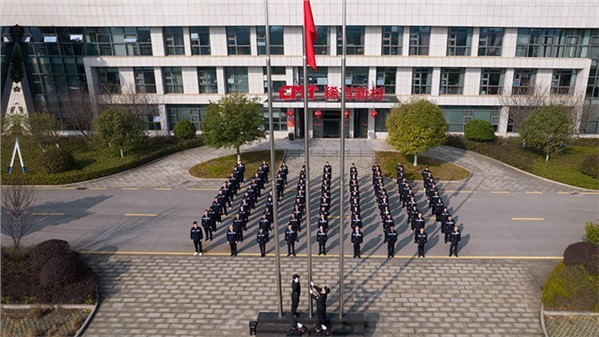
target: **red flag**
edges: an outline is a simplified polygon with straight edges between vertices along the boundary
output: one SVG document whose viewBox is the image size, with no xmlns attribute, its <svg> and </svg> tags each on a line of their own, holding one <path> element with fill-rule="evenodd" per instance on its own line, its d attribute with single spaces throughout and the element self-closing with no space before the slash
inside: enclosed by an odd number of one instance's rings
<svg viewBox="0 0 599 337">
<path fill-rule="evenodd" d="M 307 65 L 311 67 L 315 72 L 317 68 L 316 64 L 316 60 L 314 52 L 314 42 L 316 38 L 316 30 L 313 18 L 310 2 L 309 0 L 304 0 L 304 13 L 305 43 L 306 59 Z"/>
</svg>

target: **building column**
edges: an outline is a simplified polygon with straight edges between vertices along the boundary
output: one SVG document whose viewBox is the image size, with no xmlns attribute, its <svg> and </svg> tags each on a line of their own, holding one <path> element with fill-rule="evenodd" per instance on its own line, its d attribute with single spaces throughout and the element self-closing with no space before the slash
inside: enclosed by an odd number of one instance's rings
<svg viewBox="0 0 599 337">
<path fill-rule="evenodd" d="M 396 95 L 411 95 L 412 80 L 412 76 L 413 68 L 406 68 L 408 67 L 402 68 L 398 67 L 396 73 Z"/>
<path fill-rule="evenodd" d="M 509 118 L 509 107 L 503 107 L 503 105 L 500 109 L 500 116 L 499 123 L 497 129 L 496 134 L 503 137 L 507 136 L 507 130 Z"/>
<path fill-rule="evenodd" d="M 404 26 L 403 29 L 402 51 L 402 53 L 403 56 L 407 56 L 409 55 L 410 37 L 410 26 Z"/>
<path fill-rule="evenodd" d="M 216 56 L 224 56 L 228 55 L 227 42 L 226 27 L 218 27 L 214 26 L 209 28 L 210 35 L 211 55 Z"/>
<path fill-rule="evenodd" d="M 222 95 L 226 94 L 226 79 L 225 74 L 224 67 L 216 67 L 217 83 L 218 94 Z"/>
<path fill-rule="evenodd" d="M 434 67 L 433 69 L 431 81 L 431 95 L 434 96 L 439 96 L 440 89 L 439 91 L 439 89 L 441 77 L 441 68 Z"/>
<path fill-rule="evenodd" d="M 187 56 L 191 56 L 192 54 L 191 43 L 191 39 L 189 31 L 189 27 L 185 26 L 184 28 L 183 26 L 183 38 L 185 51 L 185 55 Z"/>
<path fill-rule="evenodd" d="M 329 30 L 330 35 L 329 39 L 330 51 L 330 55 L 332 56 L 336 56 L 337 54 L 337 43 L 336 26 L 330 26 L 330 32 Z"/>
<path fill-rule="evenodd" d="M 364 46 L 365 50 L 364 51 L 364 56 L 380 56 L 382 52 L 381 48 L 382 34 L 382 27 L 378 26 L 379 27 L 367 26 L 365 27 Z"/>
<path fill-rule="evenodd" d="M 367 131 L 368 137 L 366 138 L 371 139 L 376 139 L 375 128 L 375 119 L 371 117 L 369 113 L 368 114 L 368 133 Z"/>
<path fill-rule="evenodd" d="M 505 69 L 502 91 L 501 95 L 511 95 L 512 85 L 513 85 L 514 69 L 512 68 L 507 68 L 509 69 Z"/>
<path fill-rule="evenodd" d="M 159 67 L 155 67 L 154 70 L 155 78 L 156 90 L 156 94 L 159 95 L 164 95 L 164 84 L 162 74 L 162 69 Z"/>
<path fill-rule="evenodd" d="M 477 55 L 478 57 L 478 48 L 479 44 L 480 28 L 478 27 L 474 27 L 473 29 L 471 43 L 471 52 L 470 56 L 476 57 Z"/>
<path fill-rule="evenodd" d="M 517 40 L 518 30 L 517 28 L 505 28 L 504 31 L 503 43 L 501 57 L 515 57 L 516 53 Z"/>
<path fill-rule="evenodd" d="M 168 116 L 166 110 L 166 105 L 162 104 L 158 104 L 158 108 L 160 120 L 161 130 L 162 131 L 164 135 L 169 135 L 171 130 L 169 129 Z"/>
<path fill-rule="evenodd" d="M 197 68 L 193 67 L 182 67 L 182 77 L 184 88 L 184 94 L 199 94 L 199 86 L 197 72 Z"/>
<path fill-rule="evenodd" d="M 250 29 L 250 39 L 251 51 L 251 55 L 258 55 L 257 37 L 256 28 L 255 26 L 251 26 Z"/>
<path fill-rule="evenodd" d="M 151 27 L 150 30 L 151 37 L 152 51 L 152 56 L 156 57 L 157 56 L 165 56 L 164 43 L 163 36 L 163 32 L 161 27 Z"/>
<path fill-rule="evenodd" d="M 448 31 L 447 27 L 435 27 L 431 27 L 430 39 L 429 56 L 446 56 L 447 52 L 447 47 Z"/>
</svg>

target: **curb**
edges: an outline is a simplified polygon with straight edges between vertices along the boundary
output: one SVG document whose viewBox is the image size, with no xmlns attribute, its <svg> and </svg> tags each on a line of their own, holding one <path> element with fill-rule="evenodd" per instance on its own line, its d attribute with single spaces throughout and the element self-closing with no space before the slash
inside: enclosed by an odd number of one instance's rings
<svg viewBox="0 0 599 337">
<path fill-rule="evenodd" d="M 469 173 L 469 175 L 465 178 L 461 180 L 438 180 L 438 182 L 445 183 L 456 183 L 466 181 L 472 177 L 472 171 L 466 168 L 461 165 L 443 160 L 424 155 L 418 155 L 421 157 L 430 158 L 430 159 L 442 161 L 456 166 L 463 169 Z M 375 148 L 374 152 L 376 157 L 376 152 L 395 152 L 399 153 L 401 152 L 396 150 L 390 151 L 377 151 Z M 421 182 L 424 180 L 419 179 L 415 179 L 411 181 L 417 182 Z M 384 176 L 392 180 L 396 180 L 397 178 L 390 177 L 388 176 Z"/>
<path fill-rule="evenodd" d="M 548 332 L 547 333 L 544 317 L 544 307 L 543 303 L 541 303 L 540 312 L 540 319 L 542 330 L 544 337 L 549 337 Z"/>
<path fill-rule="evenodd" d="M 100 295 L 99 289 L 96 281 L 96 293 L 97 295 L 96 302 L 93 308 L 91 313 L 88 316 L 79 329 L 75 334 L 74 337 L 78 337 L 82 335 L 82 334 L 90 323 L 92 319 L 95 315 L 99 305 Z"/>
</svg>

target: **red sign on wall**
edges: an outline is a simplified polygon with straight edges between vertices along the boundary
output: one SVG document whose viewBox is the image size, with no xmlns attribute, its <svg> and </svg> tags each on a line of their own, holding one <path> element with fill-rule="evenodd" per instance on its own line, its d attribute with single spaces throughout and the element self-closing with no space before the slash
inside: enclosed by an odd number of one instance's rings
<svg viewBox="0 0 599 337">
<path fill-rule="evenodd" d="M 377 88 L 377 87 L 369 89 L 366 87 L 345 87 L 345 97 L 347 101 L 383 101 L 384 88 Z M 279 91 L 280 100 L 290 100 L 303 99 L 303 86 L 299 85 L 283 85 Z M 336 86 L 326 86 L 324 89 L 324 97 L 326 101 L 336 101 L 340 99 L 340 89 Z M 308 85 L 308 99 L 314 101 L 315 93 L 319 91 L 318 87 L 314 85 Z"/>
</svg>

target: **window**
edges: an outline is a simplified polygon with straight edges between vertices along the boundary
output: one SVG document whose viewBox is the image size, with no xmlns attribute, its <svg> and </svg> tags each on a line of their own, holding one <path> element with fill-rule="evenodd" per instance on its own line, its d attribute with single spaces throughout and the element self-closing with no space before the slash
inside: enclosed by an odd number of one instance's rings
<svg viewBox="0 0 599 337">
<path fill-rule="evenodd" d="M 202 68 L 198 68 L 197 73 L 198 71 L 198 75 L 199 91 L 201 93 L 218 93 L 218 87 L 216 71 L 216 67 L 204 67 Z"/>
<path fill-rule="evenodd" d="M 129 56 L 152 56 L 151 36 L 149 27 L 114 27 L 112 28 L 102 27 L 96 28 L 85 28 L 83 31 L 83 37 L 85 44 L 86 55 Z M 68 28 L 71 30 L 74 28 Z"/>
<path fill-rule="evenodd" d="M 307 72 L 308 80 L 308 85 L 316 85 L 319 91 L 323 93 L 325 86 L 329 85 L 328 84 L 328 67 L 318 67 L 316 71 L 309 67 Z M 303 85 L 303 68 L 297 68 L 297 85 Z"/>
<path fill-rule="evenodd" d="M 441 73 L 440 94 L 454 95 L 458 95 L 463 94 L 464 74 L 465 73 L 464 68 L 442 68 Z"/>
<path fill-rule="evenodd" d="M 369 67 L 347 67 L 346 70 L 345 84 L 349 87 L 357 87 L 368 86 L 368 77 Z"/>
<path fill-rule="evenodd" d="M 287 109 L 279 108 L 272 108 L 273 116 L 273 131 L 287 131 L 287 117 L 286 113 Z M 264 123 L 264 129 L 269 131 L 269 119 L 268 108 L 263 109 Z"/>
<path fill-rule="evenodd" d="M 423 26 L 418 26 L 414 27 L 410 27 L 410 44 L 409 55 L 429 55 L 430 33 L 431 28 Z"/>
<path fill-rule="evenodd" d="M 165 94 L 172 93 L 183 93 L 184 89 L 182 77 L 182 72 L 180 67 L 163 67 L 162 69 L 164 81 L 164 90 Z"/>
<path fill-rule="evenodd" d="M 532 28 L 519 28 L 518 33 L 516 51 L 516 56 L 525 57 L 547 57 L 572 58 L 589 57 L 593 37 L 599 35 L 599 29 L 554 29 Z"/>
<path fill-rule="evenodd" d="M 97 70 L 99 89 L 102 94 L 116 94 L 120 93 L 120 81 L 118 68 L 112 67 L 113 68 L 105 67 L 99 67 L 95 69 Z"/>
<path fill-rule="evenodd" d="M 226 27 L 227 35 L 227 39 L 228 55 L 251 55 L 250 31 L 249 27 L 238 26 L 236 27 Z"/>
<path fill-rule="evenodd" d="M 482 69 L 481 72 L 480 95 L 499 95 L 502 93 L 502 89 L 504 80 L 504 69 Z"/>
<path fill-rule="evenodd" d="M 384 26 L 382 30 L 382 55 L 402 55 L 403 27 L 395 26 Z"/>
<path fill-rule="evenodd" d="M 159 111 L 157 107 L 154 107 L 150 113 L 147 113 L 143 114 L 143 118 L 142 118 L 146 126 L 147 131 L 148 130 L 157 131 L 161 130 L 161 125 Z"/>
<path fill-rule="evenodd" d="M 183 27 L 163 27 L 164 46 L 166 55 L 184 55 L 185 53 L 183 34 Z"/>
<path fill-rule="evenodd" d="M 330 31 L 329 27 L 321 26 L 317 26 L 316 29 L 317 36 L 314 42 L 314 50 L 315 54 L 324 55 L 329 55 L 329 45 Z"/>
<path fill-rule="evenodd" d="M 286 81 L 284 80 L 272 80 L 272 93 L 274 94 L 278 94 L 282 86 L 286 85 Z M 264 90 L 264 94 L 265 93 L 269 92 L 267 90 L 268 84 L 266 78 L 263 83 Z"/>
<path fill-rule="evenodd" d="M 284 31 L 282 26 L 270 26 L 270 48 L 271 54 L 276 55 L 284 55 Z M 259 55 L 266 55 L 266 34 L 264 26 L 257 26 L 256 29 L 258 52 Z"/>
<path fill-rule="evenodd" d="M 412 94 L 417 95 L 431 95 L 431 88 L 432 68 L 413 68 L 412 77 Z"/>
<path fill-rule="evenodd" d="M 589 78 L 586 95 L 587 98 L 599 98 L 599 67 L 597 67 L 596 63 L 590 68 Z"/>
<path fill-rule="evenodd" d="M 383 68 L 381 67 L 377 67 L 377 72 L 376 87 L 384 87 L 384 93 L 389 94 L 395 94 L 396 86 L 396 75 L 397 69 L 394 67 L 387 67 Z"/>
<path fill-rule="evenodd" d="M 58 42 L 58 38 L 56 34 L 44 34 L 43 42 L 46 43 L 54 43 Z"/>
<path fill-rule="evenodd" d="M 472 28 L 458 27 L 449 27 L 448 30 L 447 53 L 447 56 L 466 56 L 470 55 L 472 34 Z"/>
<path fill-rule="evenodd" d="M 386 120 L 388 112 L 388 109 L 376 109 L 377 113 L 378 113 L 376 117 L 375 118 L 375 132 L 386 132 L 388 131 L 386 125 Z"/>
<path fill-rule="evenodd" d="M 500 107 L 478 106 L 440 106 L 447 124 L 449 132 L 464 132 L 464 125 L 468 123 L 471 120 L 479 119 L 488 121 L 493 125 L 496 131 L 499 123 Z"/>
<path fill-rule="evenodd" d="M 504 28 L 480 28 L 479 39 L 479 43 L 478 56 L 501 56 L 502 44 L 504 33 Z"/>
<path fill-rule="evenodd" d="M 136 86 L 136 93 L 156 93 L 155 74 L 153 68 L 149 67 L 135 67 L 134 70 Z"/>
<path fill-rule="evenodd" d="M 347 55 L 364 55 L 364 44 L 365 26 L 346 26 L 346 51 Z M 342 27 L 337 25 L 337 54 L 340 55 L 342 54 L 342 45 L 343 40 L 342 35 Z"/>
<path fill-rule="evenodd" d="M 274 75 L 286 75 L 286 67 L 272 67 L 271 65 L 271 74 Z M 267 76 L 267 68 L 265 67 L 263 67 L 263 75 Z"/>
<path fill-rule="evenodd" d="M 576 79 L 576 75 L 577 71 L 573 69 L 554 69 L 553 74 L 550 93 L 560 95 L 569 95 L 574 94 L 575 85 Z"/>
<path fill-rule="evenodd" d="M 179 121 L 184 120 L 188 120 L 194 124 L 197 130 L 201 130 L 201 120 L 204 118 L 205 114 L 206 105 L 166 105 L 166 111 L 168 118 L 169 129 L 172 130 L 175 124 Z"/>
<path fill-rule="evenodd" d="M 247 67 L 225 67 L 225 76 L 227 81 L 226 88 L 226 93 L 249 93 L 248 78 L 248 71 Z"/>
<path fill-rule="evenodd" d="M 210 38 L 209 27 L 189 27 L 191 43 L 192 55 L 211 55 Z"/>
<path fill-rule="evenodd" d="M 534 93 L 534 89 L 536 70 L 534 69 L 514 69 L 514 77 L 512 87 L 512 95 L 531 95 Z"/>
</svg>

